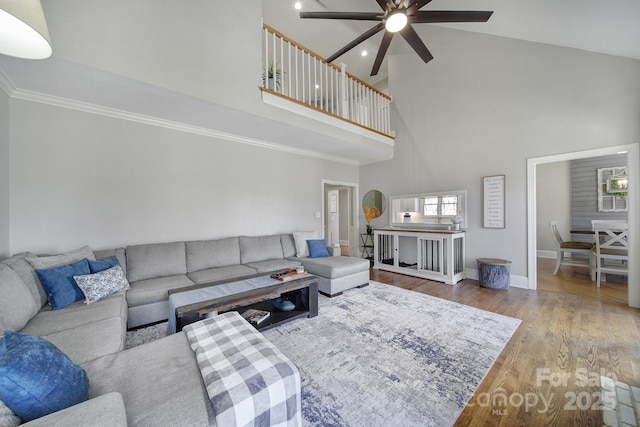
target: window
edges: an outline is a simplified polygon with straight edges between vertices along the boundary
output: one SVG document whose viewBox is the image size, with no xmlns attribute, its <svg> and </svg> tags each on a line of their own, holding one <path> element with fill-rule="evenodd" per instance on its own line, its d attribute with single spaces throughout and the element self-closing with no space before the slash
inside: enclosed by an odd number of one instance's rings
<svg viewBox="0 0 640 427">
<path fill-rule="evenodd" d="M 404 227 L 432 227 L 433 225 L 444 226 L 452 224 L 465 224 L 467 212 L 466 205 L 467 190 L 447 190 L 445 191 L 433 192 L 394 196 L 390 196 L 390 216 L 389 214 L 390 225 Z"/>
<path fill-rule="evenodd" d="M 441 196 L 441 216 L 455 216 L 458 212 L 457 208 L 458 204 L 458 196 Z"/>
<path fill-rule="evenodd" d="M 443 196 L 424 197 L 423 214 L 426 217 L 453 217 L 458 215 L 458 195 L 441 195 Z"/>
<path fill-rule="evenodd" d="M 437 217 L 438 215 L 439 210 L 438 205 L 439 207 L 439 202 L 438 197 L 428 197 L 424 199 L 424 205 L 423 214 L 426 216 L 433 216 Z"/>
</svg>

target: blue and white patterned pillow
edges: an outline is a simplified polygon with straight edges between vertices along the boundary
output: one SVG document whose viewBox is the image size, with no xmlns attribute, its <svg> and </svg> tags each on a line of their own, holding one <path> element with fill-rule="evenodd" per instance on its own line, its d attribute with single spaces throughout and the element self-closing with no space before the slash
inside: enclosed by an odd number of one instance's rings
<svg viewBox="0 0 640 427">
<path fill-rule="evenodd" d="M 75 281 L 86 297 L 85 303 L 90 304 L 96 302 L 103 298 L 119 291 L 130 289 L 130 285 L 126 278 L 120 265 L 115 266 L 93 274 L 74 276 Z"/>
</svg>

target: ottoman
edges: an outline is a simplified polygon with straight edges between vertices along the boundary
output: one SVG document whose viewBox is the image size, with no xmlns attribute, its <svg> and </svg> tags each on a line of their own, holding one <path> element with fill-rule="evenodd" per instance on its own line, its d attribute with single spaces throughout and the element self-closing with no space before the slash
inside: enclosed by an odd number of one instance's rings
<svg viewBox="0 0 640 427">
<path fill-rule="evenodd" d="M 477 261 L 479 282 L 481 286 L 489 289 L 502 290 L 508 289 L 510 282 L 510 267 L 511 261 L 501 259 L 487 258 L 479 258 Z"/>
<path fill-rule="evenodd" d="M 328 256 L 330 257 L 308 258 L 297 258 L 303 265 L 306 271 L 317 276 L 319 280 L 318 285 L 318 291 L 323 294 L 331 297 L 339 295 L 346 290 L 357 287 L 363 287 L 369 285 L 369 271 L 370 265 L 369 260 L 354 257 L 342 256 Z"/>
</svg>

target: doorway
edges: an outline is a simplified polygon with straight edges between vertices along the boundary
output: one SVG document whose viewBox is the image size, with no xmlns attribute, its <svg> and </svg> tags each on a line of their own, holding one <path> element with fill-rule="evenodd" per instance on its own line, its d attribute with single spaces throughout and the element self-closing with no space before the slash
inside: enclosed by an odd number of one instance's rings
<svg viewBox="0 0 640 427">
<path fill-rule="evenodd" d="M 342 255 L 358 256 L 357 232 L 358 228 L 357 202 L 358 200 L 358 184 L 325 180 L 322 183 L 323 206 L 322 210 L 323 236 L 328 246 L 340 247 Z"/>
<path fill-rule="evenodd" d="M 638 144 L 616 146 L 570 153 L 527 159 L 527 185 L 528 213 L 527 217 L 528 229 L 528 289 L 537 289 L 537 218 L 536 214 L 537 208 L 537 195 L 536 186 L 538 165 L 592 157 L 597 157 L 626 152 L 629 182 L 640 182 L 640 155 Z M 640 268 L 638 262 L 630 262 L 628 281 L 628 304 L 633 307 L 640 307 Z M 628 197 L 629 205 L 628 216 L 630 237 L 635 235 L 640 227 L 640 215 L 638 215 L 638 198 L 640 194 L 640 188 L 629 188 Z M 629 251 L 630 258 L 635 260 L 640 252 L 640 245 L 631 237 Z"/>
</svg>

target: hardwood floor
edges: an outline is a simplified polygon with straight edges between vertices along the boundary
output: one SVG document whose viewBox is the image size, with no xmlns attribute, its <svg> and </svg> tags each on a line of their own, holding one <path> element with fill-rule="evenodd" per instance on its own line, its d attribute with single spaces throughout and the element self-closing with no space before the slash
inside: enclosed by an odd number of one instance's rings
<svg viewBox="0 0 640 427">
<path fill-rule="evenodd" d="M 606 405 L 601 398 L 600 375 L 613 378 L 630 386 L 640 387 L 640 310 L 627 307 L 627 282 L 603 283 L 599 289 L 590 280 L 584 268 L 562 267 L 557 276 L 552 275 L 554 260 L 539 258 L 538 263 L 538 291 L 532 291 L 512 287 L 504 292 L 481 288 L 477 281 L 466 279 L 454 286 L 403 275 L 375 270 L 371 270 L 371 279 L 523 320 L 521 324 L 507 345 L 457 421 L 455 426 L 603 426 L 603 411 L 590 408 Z"/>
</svg>

